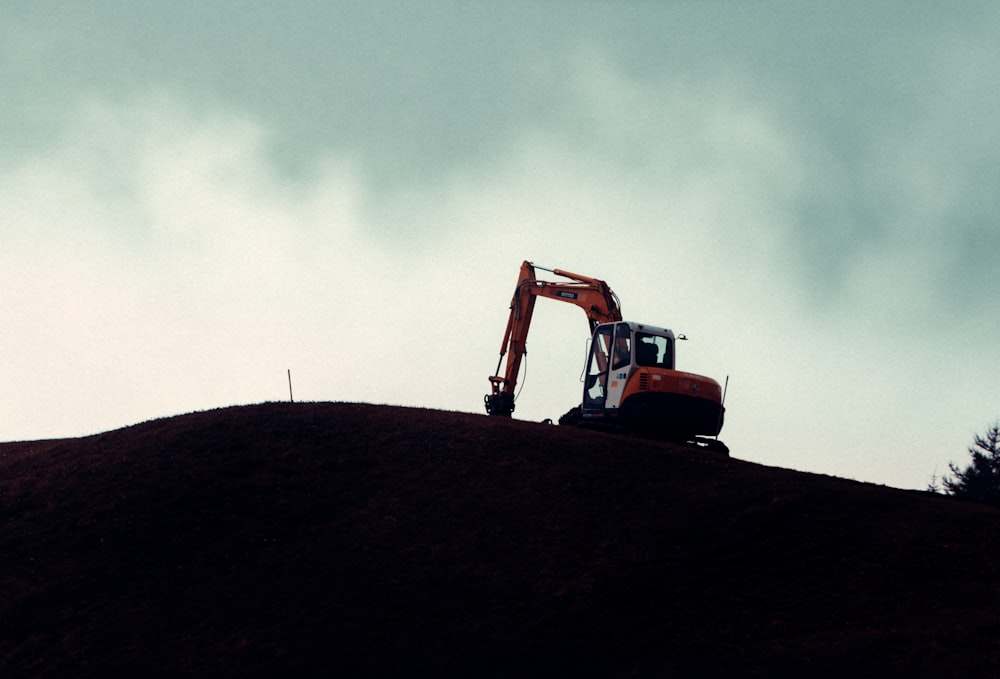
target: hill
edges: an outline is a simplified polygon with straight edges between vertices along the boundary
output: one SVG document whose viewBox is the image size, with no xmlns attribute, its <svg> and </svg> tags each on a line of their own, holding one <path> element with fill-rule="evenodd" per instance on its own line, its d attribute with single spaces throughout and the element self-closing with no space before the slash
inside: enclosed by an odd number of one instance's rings
<svg viewBox="0 0 1000 679">
<path fill-rule="evenodd" d="M 193 413 L 78 439 L 0 444 L 0 554 L 0 675 L 7 677 L 395 675 L 536 676 L 851 676 L 993 674 L 1000 665 L 997 571 L 1000 553 L 1000 511 L 929 495 L 767 467 L 660 443 L 561 427 L 449 412 L 347 403 L 277 403 Z"/>
</svg>

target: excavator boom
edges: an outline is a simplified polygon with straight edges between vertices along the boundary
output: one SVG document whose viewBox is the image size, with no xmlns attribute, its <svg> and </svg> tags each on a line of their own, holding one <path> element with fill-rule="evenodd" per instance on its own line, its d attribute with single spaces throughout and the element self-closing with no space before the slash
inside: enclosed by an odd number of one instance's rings
<svg viewBox="0 0 1000 679">
<path fill-rule="evenodd" d="M 514 409 L 514 395 L 522 359 L 526 352 L 526 341 L 537 296 L 578 305 L 586 314 L 592 332 L 601 323 L 621 320 L 620 302 L 606 282 L 559 269 L 548 269 L 524 260 L 521 266 L 519 276 L 511 302 L 509 318 L 500 349 L 500 357 L 495 375 L 490 377 L 491 391 L 484 399 L 487 412 L 492 415 L 510 416 Z M 537 279 L 536 268 L 567 279 L 569 282 L 554 282 Z M 502 376 L 500 372 L 505 354 L 508 359 Z"/>
</svg>

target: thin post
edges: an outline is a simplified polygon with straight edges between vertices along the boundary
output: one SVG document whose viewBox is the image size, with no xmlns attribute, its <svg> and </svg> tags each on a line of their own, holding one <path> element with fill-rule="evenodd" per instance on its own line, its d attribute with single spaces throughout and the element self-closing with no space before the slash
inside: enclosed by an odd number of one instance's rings
<svg viewBox="0 0 1000 679">
<path fill-rule="evenodd" d="M 291 378 L 290 369 L 288 369 L 287 374 L 288 374 L 289 394 L 290 398 L 290 402 L 294 402 L 293 394 L 292 389 L 292 383 Z"/>
</svg>

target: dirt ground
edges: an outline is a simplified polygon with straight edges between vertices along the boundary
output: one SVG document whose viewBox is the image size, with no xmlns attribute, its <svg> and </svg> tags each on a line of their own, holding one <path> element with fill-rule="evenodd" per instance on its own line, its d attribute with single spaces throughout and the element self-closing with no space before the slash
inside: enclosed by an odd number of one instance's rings
<svg viewBox="0 0 1000 679">
<path fill-rule="evenodd" d="M 347 403 L 275 403 L 195 413 L 74 440 L 0 443 L 0 677 L 209 676 L 811 676 L 995 676 L 1000 668 L 1000 511 L 935 496 L 761 466 L 721 456 L 623 436 L 460 413 Z"/>
</svg>

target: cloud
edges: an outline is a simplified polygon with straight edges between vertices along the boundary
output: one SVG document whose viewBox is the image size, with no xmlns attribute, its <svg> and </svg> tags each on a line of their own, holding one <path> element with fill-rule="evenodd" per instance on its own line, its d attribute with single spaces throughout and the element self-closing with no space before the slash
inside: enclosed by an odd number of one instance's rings
<svg viewBox="0 0 1000 679">
<path fill-rule="evenodd" d="M 948 17 L 932 31 L 921 21 L 895 26 L 885 41 L 866 45 L 867 70 L 833 68 L 830 78 L 839 84 L 839 98 L 821 111 L 788 101 L 790 129 L 808 144 L 810 164 L 798 227 L 793 234 L 801 260 L 799 276 L 814 303 L 829 305 L 836 314 L 850 309 L 865 317 L 889 312 L 902 332 L 926 332 L 929 325 L 956 321 L 993 301 L 997 280 L 987 256 L 1000 244 L 999 232 L 992 227 L 1000 202 L 986 186 L 996 185 L 996 126 L 992 124 L 999 106 L 996 66 L 1000 59 L 993 35 L 999 14 L 993 9 Z M 805 99 L 812 93 L 809 88 L 793 85 L 789 93 Z M 844 76 L 853 72 L 859 82 L 851 86 Z"/>
<path fill-rule="evenodd" d="M 2 275 L 4 289 L 19 291 L 8 303 L 4 334 L 6 430 L 22 437 L 74 434 L 171 412 L 281 396 L 281 366 L 295 360 L 299 342 L 311 347 L 311 328 L 296 327 L 296 321 L 326 308 L 319 290 L 329 287 L 339 262 L 349 258 L 355 241 L 352 201 L 356 199 L 348 172 L 329 171 L 318 188 L 304 196 L 270 172 L 262 157 L 264 133 L 252 123 L 227 111 L 194 112 L 173 98 L 159 95 L 122 105 L 94 101 L 83 108 L 75 126 L 50 152 L 5 172 L 4 182 L 5 265 Z"/>
<path fill-rule="evenodd" d="M 4 337 L 11 434 L 20 438 L 81 433 L 175 411 L 282 397 L 284 369 L 293 366 L 301 398 L 345 398 L 477 410 L 494 363 L 518 264 L 523 258 L 605 276 L 618 287 L 639 283 L 625 303 L 659 317 L 705 274 L 720 267 L 679 253 L 709 251 L 726 219 L 759 198 L 730 191 L 728 204 L 720 210 L 707 175 L 661 192 L 661 179 L 678 168 L 651 162 L 651 173 L 620 181 L 621 159 L 612 162 L 547 128 L 529 129 L 511 140 L 506 156 L 416 187 L 374 196 L 362 160 L 327 155 L 309 182 L 295 182 L 280 174 L 269 161 L 269 132 L 251 117 L 218 104 L 192 104 L 162 90 L 123 102 L 88 99 L 56 145 L 4 172 L 5 247 L 9 264 L 2 273 L 5 290 L 19 290 Z M 578 399 L 573 381 L 585 347 L 585 324 L 576 309 L 555 308 L 538 315 L 528 366 L 537 401 L 526 391 L 523 412 L 532 419 L 558 415 Z M 595 98 L 606 84 L 583 75 L 579 87 L 590 87 L 597 131 L 633 125 L 627 110 L 609 117 Z M 662 256 L 634 258 L 643 245 Z M 679 290 L 649 289 L 650 278 Z M 751 136 L 761 134 L 761 123 L 748 121 Z M 58 418 L 29 415 L 58 411 Z M 569 323 L 579 332 L 566 339 Z"/>
</svg>

